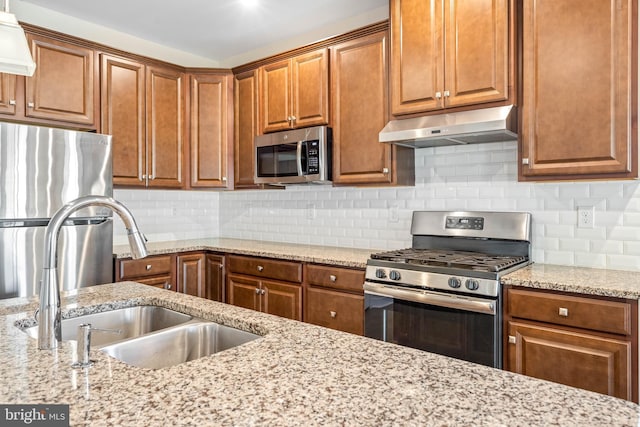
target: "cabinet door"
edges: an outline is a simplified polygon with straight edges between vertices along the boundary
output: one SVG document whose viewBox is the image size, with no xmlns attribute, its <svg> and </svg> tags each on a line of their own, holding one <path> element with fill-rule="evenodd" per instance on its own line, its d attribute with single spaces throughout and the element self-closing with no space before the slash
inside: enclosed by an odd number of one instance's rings
<svg viewBox="0 0 640 427">
<path fill-rule="evenodd" d="M 98 89 L 96 62 L 96 54 L 94 50 L 28 33 L 27 38 L 30 44 L 32 54 L 37 65 L 34 75 L 25 79 L 26 107 L 25 116 L 40 119 L 47 119 L 84 125 L 88 128 L 96 128 Z"/>
<path fill-rule="evenodd" d="M 205 266 L 206 274 L 205 272 L 206 288 L 206 298 L 216 301 L 223 302 L 225 301 L 224 294 L 224 285 L 225 281 L 224 272 L 224 256 L 219 255 L 207 254 L 205 258 Z"/>
<path fill-rule="evenodd" d="M 133 281 L 152 286 L 161 289 L 170 290 L 174 290 L 177 288 L 172 284 L 173 278 L 169 275 L 162 276 L 156 276 L 148 278 L 142 278 L 132 279 Z"/>
<path fill-rule="evenodd" d="M 102 105 L 101 128 L 103 133 L 112 135 L 113 181 L 114 185 L 138 186 L 142 187 L 146 186 L 145 173 L 146 156 L 145 143 L 145 66 L 137 62 L 102 54 L 101 59 L 101 101 Z"/>
<path fill-rule="evenodd" d="M 521 178 L 567 179 L 573 177 L 637 177 L 637 130 L 633 131 L 637 115 L 636 36 L 635 0 L 525 0 L 523 4 L 523 79 L 521 154 Z"/>
<path fill-rule="evenodd" d="M 262 129 L 264 133 L 269 132 L 288 129 L 291 127 L 291 119 L 292 114 L 291 105 L 291 69 L 289 60 L 284 60 L 261 67 L 260 76 L 260 92 L 262 108 L 260 112 L 262 119 Z"/>
<path fill-rule="evenodd" d="M 17 95 L 16 88 L 16 75 L 3 73 L 0 73 L 0 114 L 4 114 L 12 116 L 16 114 Z"/>
<path fill-rule="evenodd" d="M 227 274 L 227 290 L 226 295 L 228 304 L 234 305 L 260 311 L 260 302 L 261 298 L 260 291 L 260 284 L 259 280 L 248 278 L 244 276 L 239 276 L 231 274 Z"/>
<path fill-rule="evenodd" d="M 148 66 L 146 74 L 146 107 L 147 111 L 146 132 L 146 143 L 148 152 L 147 163 L 148 187 L 183 187 L 183 169 L 184 103 L 183 83 L 184 75 L 173 69 L 152 66 Z"/>
<path fill-rule="evenodd" d="M 235 118 L 234 171 L 235 188 L 251 187 L 255 187 L 254 178 L 255 160 L 254 145 L 254 139 L 258 134 L 258 72 L 254 70 L 248 72 L 236 75 L 234 88 L 235 94 Z"/>
<path fill-rule="evenodd" d="M 205 274 L 205 255 L 201 253 L 196 253 L 192 254 L 181 254 L 177 256 L 177 290 L 178 292 L 203 298 L 207 298 Z"/>
<path fill-rule="evenodd" d="M 328 49 L 320 49 L 320 50 L 296 57 L 291 60 L 293 127 L 305 127 L 315 125 L 323 125 L 328 123 L 329 100 L 328 76 Z"/>
<path fill-rule="evenodd" d="M 445 102 L 447 107 L 451 107 L 504 100 L 508 97 L 509 67 L 509 13 L 508 0 L 476 0 L 472 1 L 446 0 L 445 5 L 445 63 L 444 67 L 445 73 Z"/>
<path fill-rule="evenodd" d="M 428 111 L 443 108 L 442 95 L 444 84 L 444 71 L 442 23 L 442 0 L 390 0 L 391 37 L 392 41 L 391 52 L 391 70 L 392 114 L 396 115 Z"/>
<path fill-rule="evenodd" d="M 333 182 L 337 184 L 387 184 L 403 182 L 409 184 L 412 179 L 414 153 L 408 149 L 378 142 L 379 132 L 388 121 L 387 45 L 386 31 L 337 45 L 331 48 L 332 118 L 334 145 L 333 166 Z"/>
<path fill-rule="evenodd" d="M 509 321 L 508 326 L 508 335 L 515 338 L 515 343 L 508 343 L 505 369 L 522 374 L 621 398 L 632 400 L 631 342 L 625 341 L 520 322 Z"/>
<path fill-rule="evenodd" d="M 302 320 L 302 294 L 300 285 L 294 285 L 281 282 L 263 281 L 261 284 L 261 290 L 264 291 L 261 302 L 261 311 L 267 313 L 295 320 Z"/>
<path fill-rule="evenodd" d="M 310 323 L 359 335 L 363 335 L 364 327 L 364 296 L 358 295 L 326 289 L 311 287 L 305 289 L 304 321 Z"/>
<path fill-rule="evenodd" d="M 231 76 L 227 74 L 221 74 L 203 75 L 197 74 L 190 77 L 191 84 L 190 91 L 191 106 L 190 113 L 190 147 L 191 155 L 190 159 L 191 187 L 228 188 L 234 180 L 229 178 L 231 160 L 233 143 L 231 130 L 233 124 L 228 121 L 232 119 L 232 93 Z"/>
</svg>

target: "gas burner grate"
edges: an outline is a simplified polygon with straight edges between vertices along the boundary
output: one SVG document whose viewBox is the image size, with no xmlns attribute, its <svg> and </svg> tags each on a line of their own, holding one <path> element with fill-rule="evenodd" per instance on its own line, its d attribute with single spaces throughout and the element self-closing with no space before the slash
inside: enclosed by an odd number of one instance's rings
<svg viewBox="0 0 640 427">
<path fill-rule="evenodd" d="M 527 256 L 508 256 L 492 255 L 474 252 L 422 249 L 414 249 L 410 248 L 401 250 L 385 252 L 371 255 L 371 259 L 375 259 L 415 265 L 421 265 L 426 267 L 433 266 L 464 269 L 476 271 L 499 272 L 504 270 L 510 267 L 527 261 Z"/>
</svg>

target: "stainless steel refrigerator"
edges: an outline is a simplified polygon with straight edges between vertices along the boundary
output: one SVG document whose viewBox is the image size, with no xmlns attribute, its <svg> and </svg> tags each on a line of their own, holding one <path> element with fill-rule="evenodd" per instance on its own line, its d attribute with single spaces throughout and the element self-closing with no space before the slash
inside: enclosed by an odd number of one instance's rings
<svg viewBox="0 0 640 427">
<path fill-rule="evenodd" d="M 113 189 L 112 182 L 111 136 L 99 134 L 0 122 L 0 299 L 38 294 L 42 271 L 45 227 L 55 212 L 65 204 L 81 196 L 92 195 L 112 196 Z M 62 291 L 113 281 L 112 234 L 112 214 L 110 210 L 100 207 L 90 207 L 77 212 L 62 227 L 59 240 L 58 263 L 59 283 Z"/>
</svg>

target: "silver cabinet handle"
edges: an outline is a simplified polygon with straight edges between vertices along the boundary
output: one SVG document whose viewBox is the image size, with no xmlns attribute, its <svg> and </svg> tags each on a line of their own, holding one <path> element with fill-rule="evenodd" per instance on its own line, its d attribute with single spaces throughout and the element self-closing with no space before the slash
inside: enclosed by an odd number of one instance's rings
<svg viewBox="0 0 640 427">
<path fill-rule="evenodd" d="M 27 105 L 29 108 L 34 108 L 35 105 L 34 102 L 28 102 Z"/>
<path fill-rule="evenodd" d="M 508 338 L 508 342 L 511 344 L 516 344 L 516 337 L 514 336 L 509 335 Z"/>
<path fill-rule="evenodd" d="M 266 293 L 266 292 L 263 288 L 260 293 L 262 294 L 260 295 L 265 295 Z"/>
<path fill-rule="evenodd" d="M 435 94 L 435 98 L 437 99 L 441 99 L 442 97 L 442 96 L 441 92 L 436 92 Z"/>
<path fill-rule="evenodd" d="M 150 264 L 146 265 L 146 267 L 145 267 L 147 271 L 151 270 L 152 269 L 152 265 L 148 265 Z"/>
<path fill-rule="evenodd" d="M 336 318 L 337 314 L 337 312 L 333 311 L 328 312 L 330 313 L 331 318 Z"/>
<path fill-rule="evenodd" d="M 256 288 L 255 291 L 256 294 L 260 294 L 260 289 L 258 288 Z"/>
<path fill-rule="evenodd" d="M 337 277 L 335 275 L 331 275 L 329 276 L 330 280 L 330 281 L 335 282 L 337 281 Z"/>
<path fill-rule="evenodd" d="M 386 168 L 386 167 L 382 169 L 382 173 L 385 174 L 389 174 L 389 168 Z"/>
<path fill-rule="evenodd" d="M 258 265 L 257 268 L 258 271 L 261 272 L 264 270 L 264 267 L 260 265 Z"/>
<path fill-rule="evenodd" d="M 568 308 L 560 307 L 559 310 L 559 316 L 566 317 L 569 315 Z"/>
<path fill-rule="evenodd" d="M 225 182 L 227 181 L 227 177 L 222 177 L 222 181 Z"/>
<path fill-rule="evenodd" d="M 529 158 L 522 158 L 522 164 L 525 165 L 529 165 Z"/>
<path fill-rule="evenodd" d="M 164 287 L 164 289 L 169 290 L 171 290 L 172 286 L 169 282 L 165 282 Z"/>
<path fill-rule="evenodd" d="M 450 92 L 447 90 L 445 90 L 444 93 L 444 97 L 450 97 Z"/>
<path fill-rule="evenodd" d="M 16 105 L 16 100 L 11 99 L 10 101 L 9 99 L 9 105 Z"/>
</svg>

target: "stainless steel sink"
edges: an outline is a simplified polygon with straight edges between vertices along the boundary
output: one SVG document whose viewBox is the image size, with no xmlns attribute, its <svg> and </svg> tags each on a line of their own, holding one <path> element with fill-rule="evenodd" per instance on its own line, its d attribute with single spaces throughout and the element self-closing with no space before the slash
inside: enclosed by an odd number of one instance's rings
<svg viewBox="0 0 640 427">
<path fill-rule="evenodd" d="M 91 324 L 92 328 L 115 330 L 120 330 L 120 333 L 114 333 L 98 332 L 92 333 L 91 340 L 92 347 L 101 347 L 115 342 L 132 338 L 163 329 L 182 324 L 192 320 L 192 316 L 161 307 L 153 306 L 136 306 L 80 316 L 62 320 L 62 341 L 77 340 L 78 326 L 82 324 Z M 38 330 L 37 325 L 24 330 L 30 337 L 37 338 Z"/>
<path fill-rule="evenodd" d="M 192 322 L 143 336 L 104 347 L 100 350 L 128 364 L 144 368 L 155 369 L 169 367 L 229 349 L 259 338 L 259 335 L 207 321 L 195 323 Z"/>
</svg>

